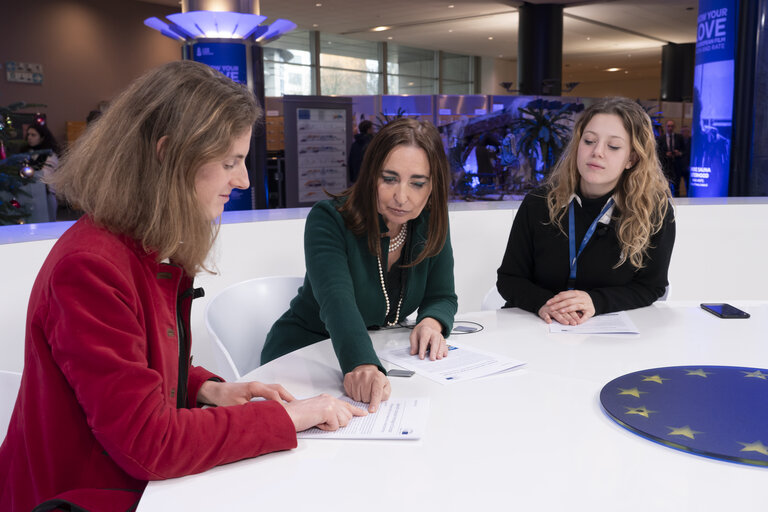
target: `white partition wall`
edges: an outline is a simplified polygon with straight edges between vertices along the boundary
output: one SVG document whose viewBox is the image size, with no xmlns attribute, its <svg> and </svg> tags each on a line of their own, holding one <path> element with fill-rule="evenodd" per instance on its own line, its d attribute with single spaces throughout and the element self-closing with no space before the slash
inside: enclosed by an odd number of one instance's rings
<svg viewBox="0 0 768 512">
<path fill-rule="evenodd" d="M 677 203 L 677 238 L 670 268 L 670 300 L 728 301 L 768 299 L 768 270 L 764 270 L 768 244 L 768 199 L 729 199 L 680 199 Z M 217 274 L 199 276 L 196 285 L 205 287 L 206 297 L 195 301 L 192 313 L 193 352 L 195 364 L 214 367 L 209 338 L 203 322 L 203 310 L 209 299 L 231 284 L 256 277 L 275 275 L 300 275 L 304 273 L 303 238 L 304 221 L 308 208 L 243 212 L 226 212 L 214 253 Z M 451 234 L 455 259 L 455 279 L 460 313 L 480 310 L 483 297 L 496 280 L 496 273 L 505 249 L 508 235 L 519 202 L 478 202 L 450 204 Z M 0 355 L 0 370 L 22 371 L 24 334 L 27 303 L 36 274 L 56 239 L 71 223 L 55 223 L 24 226 L 0 227 Z"/>
</svg>

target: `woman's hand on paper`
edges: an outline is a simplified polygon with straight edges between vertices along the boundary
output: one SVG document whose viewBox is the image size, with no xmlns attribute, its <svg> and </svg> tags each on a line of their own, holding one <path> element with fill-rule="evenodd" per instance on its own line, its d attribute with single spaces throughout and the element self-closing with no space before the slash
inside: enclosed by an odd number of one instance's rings
<svg viewBox="0 0 768 512">
<path fill-rule="evenodd" d="M 358 408 L 346 402 L 332 397 L 326 394 L 322 394 L 315 397 L 303 400 L 298 400 L 282 403 L 294 424 L 297 432 L 316 427 L 328 431 L 334 431 L 349 424 L 352 418 L 367 415 L 366 411 Z"/>
<path fill-rule="evenodd" d="M 354 400 L 369 403 L 368 412 L 376 412 L 381 402 L 385 401 L 389 398 L 391 390 L 388 378 L 381 372 L 377 366 L 369 364 L 365 364 L 356 367 L 344 376 L 344 386 L 346 394 Z"/>
<path fill-rule="evenodd" d="M 590 318 L 594 316 L 595 310 L 592 300 L 589 294 L 580 290 L 567 290 L 557 294 L 546 302 L 540 309 L 538 313 L 545 322 L 550 323 L 554 320 L 563 325 L 578 325 L 583 323 Z"/>
<path fill-rule="evenodd" d="M 447 342 L 442 334 L 442 325 L 435 319 L 428 317 L 425 318 L 415 326 L 410 335 L 410 354 L 414 355 L 418 354 L 419 359 L 425 359 L 428 350 L 430 360 L 442 359 L 448 355 L 448 349 Z"/>
<path fill-rule="evenodd" d="M 264 384 L 256 381 L 246 382 L 236 382 L 232 383 L 228 382 L 207 381 L 203 383 L 198 392 L 197 401 L 201 403 L 218 406 L 227 406 L 244 404 L 255 398 L 262 398 L 271 400 L 292 402 L 294 398 L 283 386 L 276 384 Z"/>
</svg>

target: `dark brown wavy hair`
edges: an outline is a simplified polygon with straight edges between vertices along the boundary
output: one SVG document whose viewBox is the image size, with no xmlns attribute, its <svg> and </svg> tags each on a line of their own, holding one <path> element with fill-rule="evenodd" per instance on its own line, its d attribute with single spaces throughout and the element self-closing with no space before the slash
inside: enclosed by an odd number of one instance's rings
<svg viewBox="0 0 768 512">
<path fill-rule="evenodd" d="M 373 138 L 366 149 L 358 179 L 351 187 L 335 197 L 348 197 L 339 208 L 348 229 L 359 237 L 367 233 L 369 252 L 380 257 L 380 244 L 381 234 L 377 209 L 379 181 L 382 175 L 383 166 L 391 151 L 399 146 L 411 146 L 420 148 L 425 151 L 430 167 L 431 194 L 425 207 L 429 212 L 429 219 L 427 241 L 424 248 L 409 266 L 417 265 L 425 259 L 436 255 L 441 251 L 446 240 L 448 231 L 448 213 L 447 204 L 449 180 L 449 166 L 440 135 L 434 125 L 428 122 L 407 118 L 401 118 L 388 123 Z"/>
<path fill-rule="evenodd" d="M 218 232 L 218 223 L 208 220 L 195 194 L 195 177 L 201 165 L 219 158 L 227 152 L 234 139 L 249 130 L 261 116 L 261 110 L 253 94 L 246 88 L 206 65 L 190 61 L 177 61 L 156 68 L 136 80 L 117 98 L 100 118 L 92 123 L 64 159 L 62 165 L 50 180 L 59 195 L 64 196 L 71 204 L 87 213 L 97 223 L 114 232 L 128 235 L 141 243 L 147 251 L 156 251 L 159 259 L 171 258 L 191 275 L 206 269 L 205 261 Z M 158 141 L 164 137 L 162 159 L 158 154 Z"/>
</svg>

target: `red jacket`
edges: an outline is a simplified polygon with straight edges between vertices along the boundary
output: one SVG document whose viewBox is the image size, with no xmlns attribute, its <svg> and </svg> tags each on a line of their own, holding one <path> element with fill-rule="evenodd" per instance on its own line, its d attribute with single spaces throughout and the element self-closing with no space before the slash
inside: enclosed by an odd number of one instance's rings
<svg viewBox="0 0 768 512">
<path fill-rule="evenodd" d="M 263 400 L 235 407 L 198 408 L 195 400 L 201 384 L 216 375 L 189 364 L 188 348 L 180 350 L 180 332 L 189 332 L 190 293 L 192 280 L 176 265 L 160 263 L 132 240 L 96 226 L 85 216 L 59 239 L 40 270 L 31 294 L 27 318 L 24 374 L 6 439 L 0 448 L 0 511 L 29 511 L 39 503 L 56 497 L 98 510 L 125 510 L 138 500 L 148 480 L 158 480 L 202 472 L 217 465 L 297 446 L 294 426 L 281 404 Z M 186 408 L 177 408 L 179 368 L 188 372 Z"/>
</svg>

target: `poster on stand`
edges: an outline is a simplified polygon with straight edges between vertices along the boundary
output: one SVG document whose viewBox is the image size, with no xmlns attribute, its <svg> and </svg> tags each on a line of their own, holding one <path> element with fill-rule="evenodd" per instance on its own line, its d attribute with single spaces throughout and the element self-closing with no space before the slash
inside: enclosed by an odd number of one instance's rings
<svg viewBox="0 0 768 512">
<path fill-rule="evenodd" d="M 296 112 L 297 120 L 298 184 L 298 201 L 302 203 L 317 201 L 328 197 L 326 192 L 337 193 L 345 189 L 347 184 L 347 155 L 346 140 L 347 122 L 346 109 L 310 108 L 298 108 Z"/>
</svg>

